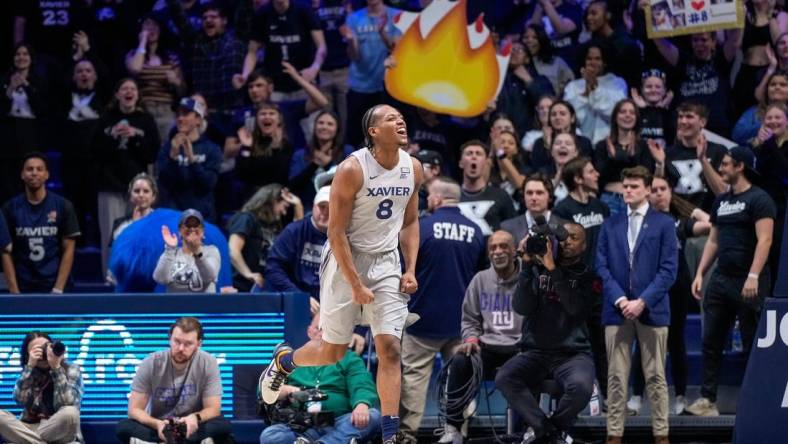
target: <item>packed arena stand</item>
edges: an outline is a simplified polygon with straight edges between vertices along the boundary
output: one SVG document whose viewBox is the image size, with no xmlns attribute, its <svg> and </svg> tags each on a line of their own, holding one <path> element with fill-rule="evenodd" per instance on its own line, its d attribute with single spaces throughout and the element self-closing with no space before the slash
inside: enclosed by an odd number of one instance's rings
<svg viewBox="0 0 788 444">
<path fill-rule="evenodd" d="M 627 415 L 649 414 L 656 440 L 675 434 L 666 427 L 680 415 L 731 416 L 765 299 L 771 297 L 779 275 L 788 182 L 788 18 L 783 2 L 742 0 L 743 26 L 668 37 L 658 32 L 682 28 L 675 13 L 688 0 L 522 0 L 458 2 L 466 9 L 469 29 L 489 29 L 496 54 L 507 54 L 497 95 L 478 116 L 458 116 L 399 101 L 387 88 L 386 73 L 407 62 L 391 55 L 403 39 L 402 18 L 448 0 L 22 0 L 4 3 L 0 33 L 2 88 L 0 92 L 0 246 L 3 276 L 0 291 L 16 294 L 161 293 L 250 293 L 249 298 L 306 293 L 310 315 L 320 313 L 321 259 L 328 249 L 329 191 L 335 172 L 354 151 L 371 147 L 370 127 L 362 118 L 375 104 L 389 104 L 403 114 L 409 142 L 400 147 L 424 166 L 420 199 L 421 245 L 416 270 L 420 287 L 408 308 L 423 319 L 407 327 L 403 339 L 402 429 L 412 443 L 436 429 L 442 443 L 482 436 L 481 416 L 455 403 L 442 411 L 431 392 L 445 363 L 464 376 L 477 369 L 491 389 L 513 345 L 485 342 L 487 331 L 533 333 L 511 306 L 517 299 L 514 281 L 553 291 L 522 277 L 524 238 L 533 238 L 541 225 L 583 227 L 582 262 L 603 286 L 577 323 L 607 423 L 597 422 L 597 432 L 619 441 Z M 588 436 L 590 407 L 573 430 L 563 420 L 555 427 L 514 399 L 511 374 L 499 406 L 513 405 L 519 439 L 563 439 L 564 433 Z M 352 345 L 375 371 L 374 340 L 366 329 L 356 329 Z M 46 436 L 46 421 L 73 421 L 55 415 L 77 401 L 44 407 L 38 435 Z M 378 405 L 343 404 L 351 428 L 360 420 L 355 408 L 365 405 L 371 427 Z M 3 440 L 31 433 L 4 416 Z M 128 422 L 117 432 L 123 441 L 151 434 Z M 626 252 L 647 248 L 648 272 L 640 271 Z M 632 182 L 641 180 L 645 198 L 632 200 Z M 17 362 L 23 378 L 43 372 Z M 557 259 L 566 241 L 551 234 Z M 665 248 L 650 250 L 658 230 Z M 131 391 L 152 389 L 136 377 Z M 318 443 L 322 433 L 295 433 Z M 158 428 L 163 418 L 139 417 Z M 68 357 L 62 368 L 79 376 Z M 504 273 L 495 264 L 512 255 Z M 528 351 L 529 341 L 519 341 L 516 351 Z M 643 394 L 659 405 L 645 409 Z M 462 384 L 449 377 L 447 388 Z"/>
</svg>

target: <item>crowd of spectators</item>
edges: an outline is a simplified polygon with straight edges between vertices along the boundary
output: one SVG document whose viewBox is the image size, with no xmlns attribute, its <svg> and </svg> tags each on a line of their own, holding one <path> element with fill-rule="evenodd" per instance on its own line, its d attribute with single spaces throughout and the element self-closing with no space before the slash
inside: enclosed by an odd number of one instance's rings
<svg viewBox="0 0 788 444">
<path fill-rule="evenodd" d="M 487 317 L 464 292 L 484 292 L 484 281 L 513 279 L 520 263 L 504 261 L 539 219 L 554 224 L 573 222 L 584 227 L 583 264 L 595 269 L 601 228 L 610 217 L 634 212 L 623 172 L 641 166 L 651 207 L 676 219 L 679 246 L 678 279 L 670 287 L 670 313 L 651 326 L 670 325 L 667 342 L 682 409 L 686 385 L 683 327 L 687 311 L 694 309 L 690 294 L 701 297 L 699 283 L 717 254 L 725 268 L 726 278 L 741 288 L 747 343 L 752 340 L 752 314 L 771 290 L 779 259 L 788 180 L 788 17 L 780 1 L 746 0 L 744 28 L 671 38 L 646 38 L 645 0 L 555 0 L 467 1 L 468 18 L 483 13 L 497 46 L 511 43 L 511 55 L 500 93 L 481 116 L 462 118 L 404 105 L 387 94 L 383 80 L 388 57 L 402 35 L 393 24 L 400 10 L 420 11 L 429 0 L 92 0 L 55 2 L 11 2 L 7 33 L 9 53 L 0 98 L 0 203 L 0 244 L 4 276 L 11 292 L 69 292 L 75 252 L 86 246 L 101 248 L 105 276 L 111 245 L 126 227 L 162 207 L 184 211 L 177 234 L 162 229 L 164 251 L 154 277 L 173 291 L 226 291 L 215 282 L 219 267 L 232 266 L 234 290 L 301 290 L 311 295 L 313 313 L 319 306 L 317 272 L 328 220 L 328 186 L 334 169 L 351 151 L 364 147 L 360 117 L 370 106 L 387 101 L 406 113 L 410 143 L 405 149 L 424 163 L 427 185 L 420 191 L 422 216 L 448 230 L 422 231 L 422 246 L 429 247 L 431 238 L 468 237 L 468 251 L 449 273 L 460 288 L 447 304 L 455 309 L 451 327 L 437 332 L 416 323 L 405 337 L 404 354 L 416 366 L 430 366 L 435 352 L 450 356 L 466 341 L 465 351 L 511 354 L 510 343 L 485 342 Z M 644 302 L 621 304 L 617 297 L 593 303 L 586 322 L 598 385 L 604 397 L 608 393 L 603 310 L 621 309 L 627 319 Z M 720 344 L 708 338 L 724 336 L 732 328 L 736 310 L 723 306 L 717 320 L 704 331 L 704 357 L 708 365 L 701 415 L 713 413 Z M 429 319 L 446 282 L 430 282 L 431 272 L 419 267 L 422 293 L 413 298 L 412 311 Z M 231 264 L 221 264 L 214 246 L 202 244 L 202 229 L 210 222 L 227 234 Z M 416 428 L 423 409 L 423 399 L 403 399 L 403 410 Z M 710 234 L 712 246 L 700 258 L 686 239 Z M 742 211 L 749 229 L 739 232 L 718 225 Z M 443 270 L 447 259 L 422 252 L 419 266 Z M 405 369 L 405 384 L 424 387 L 424 369 Z M 505 328 L 520 331 L 518 315 L 508 307 Z M 763 190 L 747 200 L 740 196 L 751 185 Z M 616 385 L 616 409 L 627 392 Z M 636 400 L 643 392 L 643 382 L 634 384 Z M 737 237 L 745 247 L 725 249 Z M 473 227 L 454 233 L 451 225 Z M 463 418 L 448 423 L 458 430 Z"/>
</svg>

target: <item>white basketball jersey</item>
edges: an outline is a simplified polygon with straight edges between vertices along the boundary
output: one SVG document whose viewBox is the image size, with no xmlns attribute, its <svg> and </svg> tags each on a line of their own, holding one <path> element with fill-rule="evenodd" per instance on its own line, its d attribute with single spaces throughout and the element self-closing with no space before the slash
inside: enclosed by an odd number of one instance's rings
<svg viewBox="0 0 788 444">
<path fill-rule="evenodd" d="M 366 253 L 377 253 L 395 250 L 398 246 L 398 236 L 403 224 L 405 210 L 410 199 L 414 192 L 414 178 L 413 165 L 410 155 L 399 149 L 399 161 L 393 169 L 387 170 L 376 161 L 369 149 L 363 148 L 350 154 L 358 159 L 362 169 L 364 179 L 362 188 L 356 193 L 350 224 L 347 232 L 351 248 Z"/>
</svg>

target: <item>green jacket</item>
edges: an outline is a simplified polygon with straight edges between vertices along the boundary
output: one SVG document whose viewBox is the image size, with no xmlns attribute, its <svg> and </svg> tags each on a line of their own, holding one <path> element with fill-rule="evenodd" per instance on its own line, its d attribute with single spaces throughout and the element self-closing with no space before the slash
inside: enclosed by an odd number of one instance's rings
<svg viewBox="0 0 788 444">
<path fill-rule="evenodd" d="M 306 389 L 317 388 L 328 395 L 328 399 L 322 402 L 322 411 L 333 411 L 336 416 L 342 415 L 351 412 L 360 402 L 372 407 L 377 406 L 378 398 L 375 385 L 369 372 L 366 368 L 362 359 L 352 351 L 348 350 L 342 360 L 333 365 L 312 367 L 297 367 L 288 378 L 288 384 Z"/>
</svg>

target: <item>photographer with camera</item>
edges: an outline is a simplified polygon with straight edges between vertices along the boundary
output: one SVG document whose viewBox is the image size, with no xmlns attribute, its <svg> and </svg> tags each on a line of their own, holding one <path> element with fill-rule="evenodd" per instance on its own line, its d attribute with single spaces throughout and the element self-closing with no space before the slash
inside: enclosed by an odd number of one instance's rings
<svg viewBox="0 0 788 444">
<path fill-rule="evenodd" d="M 596 300 L 601 298 L 601 280 L 583 261 L 586 245 L 585 229 L 577 223 L 567 222 L 559 226 L 545 224 L 544 218 L 540 216 L 519 247 L 523 263 L 512 304 L 515 311 L 523 316 L 522 338 L 519 344 L 522 351 L 503 365 L 496 376 L 496 385 L 513 408 L 525 421 L 529 428 L 523 436 L 523 443 L 532 443 L 547 438 L 552 443 L 572 442 L 567 432 L 579 413 L 585 408 L 591 398 L 595 373 L 586 321 Z M 564 392 L 555 410 L 549 417 L 540 409 L 538 397 L 531 391 L 547 379 L 555 379 Z M 553 252 L 558 247 L 557 258 Z"/>
<path fill-rule="evenodd" d="M 21 444 L 58 443 L 81 441 L 80 425 L 80 406 L 83 393 L 83 385 L 80 368 L 65 361 L 65 345 L 59 341 L 52 341 L 48 334 L 36 331 L 27 334 L 22 343 L 20 361 L 23 365 L 22 372 L 15 385 L 14 398 L 18 405 L 23 407 L 21 419 L 4 410 L 0 410 L 0 436 L 6 442 Z"/>
<path fill-rule="evenodd" d="M 260 444 L 306 444 L 310 443 L 333 444 L 344 444 L 367 441 L 379 432 L 381 418 L 380 411 L 373 407 L 379 403 L 375 384 L 362 359 L 351 350 L 347 350 L 342 360 L 333 365 L 310 367 L 297 367 L 288 377 L 279 394 L 277 403 L 271 406 L 261 404 L 266 410 L 266 418 L 269 425 L 260 435 Z M 307 334 L 311 341 L 320 341 L 322 337 L 319 321 L 320 315 L 316 314 L 307 329 Z"/>
<path fill-rule="evenodd" d="M 169 349 L 151 353 L 140 364 L 132 382 L 128 408 L 128 418 L 119 422 L 115 434 L 122 443 L 139 444 L 164 442 L 168 443 L 214 443 L 219 444 L 231 442 L 231 424 L 221 416 L 222 387 L 218 363 L 212 355 L 200 349 L 203 339 L 203 327 L 197 319 L 192 317 L 181 317 L 171 326 L 169 332 Z"/>
</svg>

